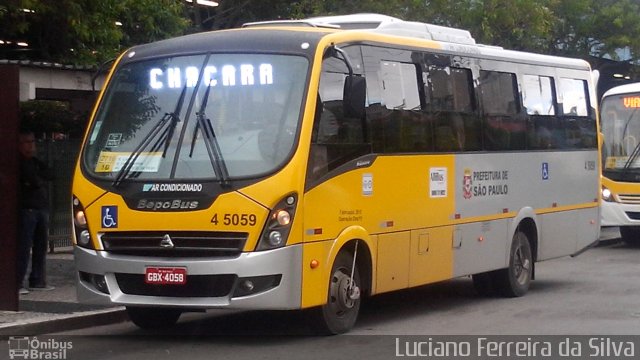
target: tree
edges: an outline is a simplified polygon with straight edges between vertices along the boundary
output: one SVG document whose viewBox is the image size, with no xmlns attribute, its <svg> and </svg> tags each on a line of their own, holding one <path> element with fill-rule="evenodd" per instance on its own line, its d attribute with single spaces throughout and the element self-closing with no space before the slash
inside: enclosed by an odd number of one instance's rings
<svg viewBox="0 0 640 360">
<path fill-rule="evenodd" d="M 553 29 L 553 41 L 549 47 L 549 51 L 558 54 L 585 57 L 592 55 L 598 57 L 606 57 L 616 60 L 630 60 L 620 58 L 620 49 L 628 49 L 629 57 L 637 61 L 640 56 L 640 3 L 636 0 L 554 0 L 548 2 L 556 17 Z"/>
<path fill-rule="evenodd" d="M 147 42 L 181 34 L 190 22 L 184 15 L 184 4 L 174 0 L 58 0 L 54 1 L 40 0 L 10 0 L 5 4 L 0 6 L 0 21 L 4 24 L 0 30 L 0 38 L 11 43 L 0 45 L 0 55 L 4 58 L 12 58 L 49 61 L 71 64 L 86 64 L 93 65 L 114 57 L 125 48 L 134 44 Z M 28 43 L 28 46 L 19 46 L 18 42 Z"/>
<path fill-rule="evenodd" d="M 403 19 L 457 27 L 469 30 L 478 42 L 513 49 L 584 58 L 594 56 L 621 59 L 620 49 L 626 49 L 626 54 L 633 60 L 640 58 L 640 0 L 359 0 L 219 0 L 219 7 L 205 7 L 179 0 L 3 0 L 8 4 L 0 5 L 0 39 L 13 39 L 13 46 L 0 45 L 0 57 L 37 59 L 70 63 L 93 64 L 112 57 L 129 46 L 190 32 L 237 27 L 246 22 L 279 19 L 297 19 L 315 16 L 371 12 L 395 16 Z M 19 39 L 34 44 L 27 49 L 14 45 Z M 25 12 L 21 9 L 31 9 L 36 12 Z M 116 26 L 115 21 L 120 21 L 123 26 Z"/>
</svg>

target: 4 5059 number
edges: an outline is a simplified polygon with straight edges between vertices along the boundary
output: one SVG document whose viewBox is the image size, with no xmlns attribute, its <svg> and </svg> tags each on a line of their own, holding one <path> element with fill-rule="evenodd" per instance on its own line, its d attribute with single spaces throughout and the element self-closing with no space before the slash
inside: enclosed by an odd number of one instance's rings
<svg viewBox="0 0 640 360">
<path fill-rule="evenodd" d="M 231 225 L 236 226 L 255 226 L 257 223 L 257 216 L 254 214 L 228 214 L 230 213 L 220 215 L 221 220 L 220 221 L 218 213 L 215 213 L 212 218 L 210 222 L 217 226 L 220 222 L 224 225 L 227 226 Z"/>
</svg>

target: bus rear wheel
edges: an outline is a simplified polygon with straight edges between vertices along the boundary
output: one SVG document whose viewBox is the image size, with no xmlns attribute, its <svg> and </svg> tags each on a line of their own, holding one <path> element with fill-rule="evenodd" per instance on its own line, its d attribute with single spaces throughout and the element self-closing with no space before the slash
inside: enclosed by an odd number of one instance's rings
<svg viewBox="0 0 640 360">
<path fill-rule="evenodd" d="M 181 311 L 177 309 L 155 308 L 141 307 L 126 307 L 127 312 L 130 319 L 135 325 L 143 329 L 150 329 L 166 327 L 170 327 L 176 324 L 181 314 Z"/>
<path fill-rule="evenodd" d="M 640 226 L 621 226 L 619 229 L 621 236 L 622 240 L 629 245 L 640 246 Z"/>
<path fill-rule="evenodd" d="M 353 280 L 351 280 L 351 271 L 353 263 L 353 257 L 350 253 L 342 251 L 337 256 L 331 271 L 328 293 L 327 303 L 319 308 L 313 309 L 312 316 L 312 324 L 315 330 L 319 333 L 327 335 L 333 335 L 348 332 L 354 325 L 357 319 L 360 307 L 361 300 L 360 295 L 360 276 L 356 266 L 353 275 Z"/>
<path fill-rule="evenodd" d="M 514 235 L 511 246 L 509 263 L 509 267 L 505 269 L 497 270 L 494 274 L 493 282 L 499 292 L 506 297 L 519 297 L 524 295 L 528 291 L 532 277 L 533 271 L 533 260 L 531 248 L 527 235 L 521 231 L 517 231 Z"/>
</svg>

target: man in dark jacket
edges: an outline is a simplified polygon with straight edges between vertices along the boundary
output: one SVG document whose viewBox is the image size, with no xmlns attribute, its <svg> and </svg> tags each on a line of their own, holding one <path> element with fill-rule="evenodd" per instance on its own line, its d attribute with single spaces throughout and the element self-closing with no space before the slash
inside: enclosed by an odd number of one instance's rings
<svg viewBox="0 0 640 360">
<path fill-rule="evenodd" d="M 50 290 L 54 289 L 46 284 L 46 256 L 48 241 L 49 209 L 48 183 L 52 178 L 51 170 L 43 162 L 36 157 L 36 141 L 33 133 L 28 131 L 22 131 L 19 136 L 20 170 L 20 227 L 17 264 L 18 268 L 17 275 L 20 294 L 25 294 L 29 292 L 24 286 L 24 280 L 28 268 L 30 252 L 31 254 L 31 272 L 29 276 L 29 290 Z"/>
</svg>

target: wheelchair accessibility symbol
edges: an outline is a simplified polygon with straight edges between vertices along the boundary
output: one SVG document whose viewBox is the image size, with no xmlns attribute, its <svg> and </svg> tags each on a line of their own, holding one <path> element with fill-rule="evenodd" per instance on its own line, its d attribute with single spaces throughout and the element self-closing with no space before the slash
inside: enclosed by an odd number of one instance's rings
<svg viewBox="0 0 640 360">
<path fill-rule="evenodd" d="M 102 220 L 102 228 L 117 228 L 118 216 L 118 210 L 117 206 L 104 206 L 101 208 Z"/>
<path fill-rule="evenodd" d="M 547 162 L 543 162 L 542 165 L 542 180 L 549 180 L 549 167 Z"/>
</svg>

